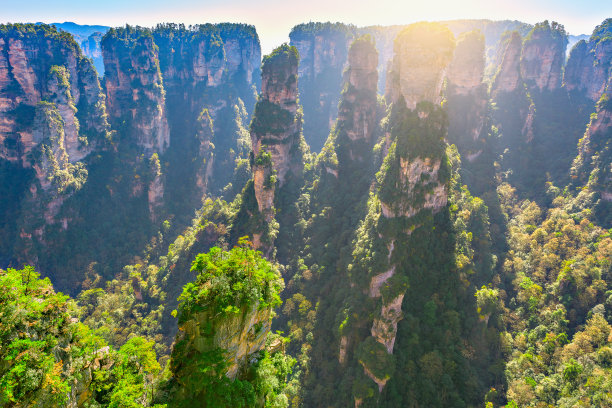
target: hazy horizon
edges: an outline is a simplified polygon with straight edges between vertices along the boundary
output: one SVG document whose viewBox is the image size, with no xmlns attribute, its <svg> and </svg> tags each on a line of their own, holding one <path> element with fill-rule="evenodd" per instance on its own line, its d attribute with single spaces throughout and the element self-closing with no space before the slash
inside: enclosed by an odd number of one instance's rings
<svg viewBox="0 0 612 408">
<path fill-rule="evenodd" d="M 216 0 L 201 2 L 190 0 L 177 0 L 172 4 L 159 0 L 137 0 L 129 2 L 114 0 L 108 0 L 102 3 L 92 3 L 73 0 L 63 0 L 54 4 L 43 0 L 27 0 L 4 7 L 4 22 L 36 22 L 53 23 L 70 22 L 87 25 L 122 26 L 126 24 L 148 26 L 164 22 L 194 24 L 228 22 L 253 24 L 256 28 L 260 38 L 263 53 L 267 53 L 280 44 L 287 41 L 290 30 L 295 25 L 311 21 L 324 21 L 340 22 L 359 26 L 408 24 L 419 21 L 436 21 L 464 19 L 517 20 L 531 24 L 545 20 L 556 21 L 564 25 L 571 35 L 590 34 L 595 27 L 612 14 L 612 2 L 593 0 L 585 2 L 542 0 L 538 1 L 518 0 L 510 4 L 498 1 L 470 0 L 459 2 L 448 0 L 438 0 L 421 3 L 399 3 L 388 0 L 380 0 L 373 5 L 363 0 L 330 2 L 322 0 L 312 0 L 306 3 L 293 3 L 276 0 L 263 0 L 256 2 L 241 0 L 228 1 Z"/>
</svg>

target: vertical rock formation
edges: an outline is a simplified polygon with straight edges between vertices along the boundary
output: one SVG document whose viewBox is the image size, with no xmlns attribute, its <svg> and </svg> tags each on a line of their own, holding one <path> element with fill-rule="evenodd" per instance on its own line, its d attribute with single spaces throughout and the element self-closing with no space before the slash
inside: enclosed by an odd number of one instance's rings
<svg viewBox="0 0 612 408">
<path fill-rule="evenodd" d="M 27 156 L 42 140 L 33 140 L 32 122 L 36 104 L 41 101 L 48 101 L 54 103 L 60 111 L 66 130 L 65 147 L 69 155 L 68 160 L 74 162 L 81 160 L 89 151 L 88 144 L 97 142 L 96 138 L 105 136 L 108 130 L 104 102 L 97 78 L 90 77 L 91 64 L 81 53 L 79 47 L 68 33 L 58 32 L 54 27 L 45 25 L 1 25 L 0 30 L 0 158 L 12 161 L 19 161 L 25 166 L 31 166 Z M 86 125 L 84 130 L 80 132 L 77 116 Z"/>
<path fill-rule="evenodd" d="M 562 70 L 565 59 L 565 54 L 567 43 L 567 35 L 563 26 L 555 22 L 551 24 L 547 21 L 543 21 L 545 22 L 536 24 L 526 37 L 523 46 L 521 54 L 521 74 L 522 78 L 529 88 L 532 89 L 553 91 L 561 86 Z"/>
<path fill-rule="evenodd" d="M 161 165 L 159 159 L 158 154 L 154 153 L 149 160 L 149 181 L 147 197 L 148 201 L 150 219 L 154 222 L 158 219 L 158 213 L 159 209 L 163 203 L 164 187 L 162 176 Z"/>
<path fill-rule="evenodd" d="M 105 80 L 107 95 L 107 108 L 112 121 L 119 130 L 125 132 L 147 155 L 155 152 L 163 153 L 170 143 L 169 131 L 166 113 L 165 95 L 161 73 L 159 66 L 158 49 L 154 43 L 151 31 L 143 28 L 126 26 L 125 28 L 118 28 L 109 30 L 102 40 L 101 45 L 105 68 Z"/>
<path fill-rule="evenodd" d="M 453 59 L 448 69 L 447 76 L 449 83 L 448 87 L 453 89 L 448 91 L 458 95 L 467 95 L 474 92 L 482 87 L 485 59 L 484 50 L 485 40 L 484 35 L 477 31 L 473 31 L 463 34 L 458 37 Z"/>
<path fill-rule="evenodd" d="M 407 296 L 416 296 L 414 292 L 406 293 L 413 278 L 417 288 L 419 279 L 412 271 L 412 266 L 406 254 L 410 253 L 415 239 L 422 242 L 430 240 L 432 221 L 447 206 L 450 171 L 445 154 L 447 125 L 446 115 L 439 105 L 442 80 L 453 53 L 454 39 L 448 29 L 436 25 L 418 24 L 404 30 L 396 41 L 392 75 L 386 89 L 395 102 L 387 120 L 391 145 L 377 176 L 378 190 L 368 203 L 369 211 L 357 232 L 349 274 L 354 293 L 349 308 L 352 317 L 340 330 L 340 360 L 345 361 L 351 354 L 368 380 L 358 379 L 352 393 L 357 407 L 366 399 L 372 398 L 369 381 L 375 382 L 378 393 L 382 393 L 390 379 L 401 374 L 402 368 L 396 372 L 395 346 L 400 323 L 406 314 L 402 306 Z M 411 60 L 426 49 L 424 57 L 429 64 L 430 72 L 412 66 Z M 452 77 L 467 88 L 475 85 L 455 72 Z M 427 296 L 426 291 L 415 288 L 421 296 Z M 411 100 L 414 110 L 407 106 L 406 100 Z M 365 327 L 369 328 L 369 336 L 363 336 Z M 414 316 L 416 311 L 408 310 Z"/>
<path fill-rule="evenodd" d="M 109 130 L 104 99 L 97 76 L 90 60 L 84 57 L 70 33 L 58 32 L 52 25 L 0 25 L 0 160 L 7 160 L 25 168 L 33 167 L 36 178 L 29 188 L 29 197 L 23 201 L 26 210 L 20 222 L 21 236 L 29 239 L 34 234 L 41 239 L 44 226 L 54 224 L 64 200 L 84 184 L 88 173 L 82 160 L 95 148 L 104 143 Z M 62 219 L 62 227 L 66 229 L 68 220 Z"/>
<path fill-rule="evenodd" d="M 378 54 L 371 36 L 365 36 L 359 38 L 352 43 L 348 53 L 348 66 L 344 74 L 344 82 L 345 86 L 339 106 L 338 119 L 336 126 L 338 149 L 348 149 L 348 157 L 343 157 L 343 153 L 339 151 L 339 165 L 347 167 L 353 162 L 363 162 L 365 153 L 363 144 L 371 148 L 374 132 L 377 125 L 376 121 L 377 99 L 376 95 L 378 78 L 377 66 L 378 62 Z"/>
<path fill-rule="evenodd" d="M 206 103 L 211 111 L 214 121 L 216 110 L 221 108 L 219 100 L 228 98 L 222 92 L 234 87 L 239 97 L 249 104 L 253 98 L 250 88 L 256 79 L 253 72 L 258 71 L 261 59 L 261 54 L 259 40 L 254 27 L 242 24 L 208 24 L 191 26 L 187 29 L 184 25 L 170 24 L 160 24 L 153 31 L 154 43 L 159 46 L 160 64 L 165 89 L 169 95 L 176 95 L 189 100 L 193 110 L 199 113 Z M 203 93 L 204 89 L 209 89 L 210 96 Z M 215 110 L 213 103 L 218 103 Z M 217 99 L 212 101 L 211 96 Z"/>
<path fill-rule="evenodd" d="M 301 159 L 297 154 L 300 148 L 301 130 L 301 115 L 298 111 L 297 97 L 298 93 L 298 66 L 299 56 L 296 48 L 285 44 L 275 50 L 264 58 L 262 66 L 262 92 L 256 105 L 251 126 L 251 140 L 254 158 L 253 168 L 253 178 L 255 186 L 255 194 L 260 212 L 269 220 L 274 216 L 274 193 L 278 181 L 278 188 L 282 187 L 288 177 L 300 174 L 303 166 Z"/>
<path fill-rule="evenodd" d="M 378 71 L 379 76 L 378 89 L 379 93 L 384 94 L 386 81 L 386 75 L 389 64 L 392 62 L 393 54 L 394 41 L 397 35 L 405 26 L 396 25 L 392 26 L 370 26 L 357 29 L 360 35 L 371 35 L 374 39 L 379 56 Z"/>
<path fill-rule="evenodd" d="M 429 240 L 431 222 L 447 205 L 450 174 L 445 153 L 446 118 L 443 111 L 429 102 L 419 102 L 415 110 L 408 110 L 401 96 L 394 105 L 389 121 L 392 143 L 388 153 L 377 176 L 379 187 L 375 197 L 370 200 L 370 211 L 357 233 L 359 238 L 353 253 L 354 262 L 349 268 L 352 283 L 356 290 L 365 292 L 368 300 L 364 299 L 356 303 L 369 304 L 368 311 L 356 309 L 355 315 L 373 316 L 372 321 L 352 322 L 355 332 L 345 328 L 341 334 L 349 338 L 344 343 L 357 344 L 355 355 L 365 375 L 377 384 L 378 392 L 382 392 L 388 382 L 396 373 L 394 368 L 396 364 L 394 349 L 397 340 L 399 324 L 406 313 L 402 306 L 406 297 L 415 296 L 414 292 L 407 292 L 409 284 L 418 286 L 419 276 L 413 273 L 411 264 L 406 255 L 417 241 Z M 370 336 L 360 339 L 356 327 L 369 325 Z M 356 404 L 365 397 L 361 391 L 354 394 Z M 422 289 L 419 295 L 428 296 Z M 414 318 L 415 310 L 408 310 Z"/>
<path fill-rule="evenodd" d="M 201 113 L 197 120 L 196 137 L 199 142 L 198 157 L 202 160 L 196 174 L 196 183 L 202 197 L 206 193 L 210 177 L 212 176 L 213 154 L 210 144 L 214 134 L 212 120 L 207 109 L 204 109 Z"/>
<path fill-rule="evenodd" d="M 592 101 L 598 101 L 604 92 L 611 73 L 612 65 L 612 19 L 606 19 L 602 24 L 596 27 L 588 42 L 582 40 L 577 43 L 571 51 L 564 75 L 564 85 L 570 91 L 584 92 Z"/>
<path fill-rule="evenodd" d="M 248 121 L 248 114 L 252 113 L 255 101 L 254 85 L 258 84 L 261 59 L 260 43 L 255 27 L 243 24 L 206 24 L 187 27 L 175 24 L 160 24 L 153 31 L 154 42 L 159 48 L 160 67 L 164 81 L 170 129 L 176 143 L 173 148 L 184 151 L 181 156 L 189 155 L 200 150 L 192 136 L 200 131 L 198 119 L 205 109 L 212 120 L 211 138 L 206 146 L 209 151 L 194 159 L 199 163 L 206 160 L 210 191 L 218 195 L 231 181 L 237 159 L 246 159 L 250 151 L 247 132 L 242 123 Z M 206 158 L 214 153 L 214 162 Z M 171 181 L 175 175 L 171 172 L 167 175 Z M 199 173 L 201 169 L 194 169 L 192 173 Z"/>
<path fill-rule="evenodd" d="M 499 57 L 500 65 L 492 86 L 491 93 L 494 95 L 500 92 L 512 92 L 518 89 L 521 80 L 520 73 L 520 60 L 522 45 L 522 38 L 518 32 L 514 31 L 507 35 L 501 40 L 502 44 L 499 50 Z"/>
<path fill-rule="evenodd" d="M 304 133 L 306 141 L 311 147 L 313 151 L 320 151 L 337 115 L 337 106 L 340 96 L 342 80 L 342 73 L 347 61 L 347 54 L 348 48 L 355 34 L 355 27 L 337 23 L 309 23 L 295 26 L 290 33 L 291 44 L 297 48 L 300 56 L 299 77 L 301 90 L 300 100 L 304 108 Z"/>
<path fill-rule="evenodd" d="M 519 32 L 514 31 L 506 34 L 502 40 L 499 59 L 500 65 L 494 79 L 491 89 L 491 95 L 494 102 L 500 106 L 499 111 L 504 113 L 496 124 L 506 138 L 506 144 L 513 144 L 517 146 L 521 143 L 528 142 L 533 139 L 533 124 L 535 109 L 533 101 L 526 92 L 525 83 L 522 76 L 523 72 L 530 76 L 530 88 L 539 87 L 540 85 L 548 87 L 548 74 L 550 70 L 550 63 L 547 70 L 543 68 L 543 64 L 535 53 L 538 48 L 547 49 L 546 41 L 539 41 L 532 40 L 529 49 L 526 53 Z M 546 35 L 541 32 L 549 32 L 543 28 L 539 28 L 536 38 L 541 38 Z M 523 52 L 527 59 L 523 60 Z M 537 77 L 541 73 L 542 77 Z"/>
<path fill-rule="evenodd" d="M 495 21 L 483 19 L 468 19 L 464 20 L 452 20 L 443 22 L 454 34 L 457 38 L 461 34 L 476 30 L 480 31 L 485 37 L 485 54 L 486 58 L 485 69 L 485 77 L 487 80 L 492 79 L 501 61 L 497 58 L 500 56 L 500 47 L 503 45 L 504 35 L 510 32 L 516 31 L 522 36 L 526 36 L 533 26 L 516 20 L 505 20 Z"/>
<path fill-rule="evenodd" d="M 484 128 L 488 98 L 486 86 L 483 82 L 485 63 L 485 37 L 476 30 L 462 35 L 458 38 L 454 56 L 447 73 L 447 87 L 446 94 L 448 101 L 447 105 L 449 120 L 449 129 L 448 138 L 450 142 L 456 144 L 461 154 L 471 162 L 482 153 L 482 143 L 479 139 Z"/>
<path fill-rule="evenodd" d="M 499 137 L 498 147 L 499 163 L 508 180 L 520 193 L 535 199 L 548 181 L 557 185 L 567 185 L 572 156 L 567 154 L 575 146 L 588 119 L 587 112 L 589 102 L 581 95 L 570 96 L 565 88 L 560 85 L 567 42 L 567 35 L 562 25 L 545 21 L 535 25 L 522 42 L 516 32 L 507 37 L 501 64 L 491 89 L 492 102 L 495 108 L 491 111 L 492 129 Z M 520 62 L 516 59 L 520 48 Z"/>
<path fill-rule="evenodd" d="M 84 54 L 91 59 L 97 73 L 101 78 L 104 74 L 104 66 L 101 48 L 100 45 L 104 33 L 99 31 L 91 34 L 84 40 L 80 44 Z"/>
<path fill-rule="evenodd" d="M 454 37 L 449 29 L 439 23 L 417 23 L 409 26 L 400 32 L 395 40 L 394 49 L 395 53 L 391 69 L 391 76 L 387 78 L 387 84 L 386 93 L 388 101 L 397 102 L 402 95 L 409 109 L 414 109 L 419 101 L 429 101 L 438 105 L 442 100 L 442 88 L 446 70 L 452 59 L 454 47 Z"/>
<path fill-rule="evenodd" d="M 173 349 L 169 366 L 172 376 L 169 389 L 172 395 L 169 400 L 182 406 L 200 406 L 203 400 L 213 406 L 228 405 L 258 406 L 272 405 L 266 399 L 268 391 L 257 389 L 257 366 L 270 356 L 265 354 L 266 343 L 271 337 L 271 325 L 274 308 L 281 303 L 279 295 L 285 285 L 276 266 L 263 259 L 260 254 L 241 242 L 230 251 L 223 251 L 215 247 L 205 254 L 198 254 L 191 270 L 198 274 L 195 281 L 185 286 L 179 299 L 178 314 L 179 331 Z M 244 402 L 250 400 L 239 396 L 251 394 L 253 402 Z M 211 267 L 217 269 L 213 274 Z M 268 348 L 270 354 L 276 353 Z"/>
<path fill-rule="evenodd" d="M 608 226 L 612 225 L 612 104 L 610 96 L 612 89 L 612 75 L 608 78 L 607 90 L 598 101 L 595 114 L 591 115 L 591 119 L 583 138 L 581 138 L 578 147 L 578 155 L 574 161 L 571 171 L 573 184 L 583 190 L 579 193 L 579 199 L 591 202 L 596 216 L 601 225 Z"/>
</svg>

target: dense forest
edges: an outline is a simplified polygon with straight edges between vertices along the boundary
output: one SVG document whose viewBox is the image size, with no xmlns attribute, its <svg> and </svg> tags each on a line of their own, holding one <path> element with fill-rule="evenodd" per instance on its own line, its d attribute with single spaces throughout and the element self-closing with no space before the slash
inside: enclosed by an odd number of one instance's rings
<svg viewBox="0 0 612 408">
<path fill-rule="evenodd" d="M 514 21 L 465 20 L 365 27 L 332 22 L 295 25 L 286 43 L 263 57 L 256 27 L 244 24 L 128 26 L 112 28 L 21 24 L 0 24 L 0 379 L 0 407 L 578 407 L 612 407 L 612 19 L 607 18 L 585 39 L 574 42 L 561 23 L 545 21 L 532 25 Z"/>
</svg>

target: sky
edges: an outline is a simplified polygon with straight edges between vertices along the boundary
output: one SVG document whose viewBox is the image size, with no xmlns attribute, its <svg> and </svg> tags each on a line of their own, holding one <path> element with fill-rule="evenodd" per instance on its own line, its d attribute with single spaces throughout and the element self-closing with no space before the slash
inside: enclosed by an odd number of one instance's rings
<svg viewBox="0 0 612 408">
<path fill-rule="evenodd" d="M 612 15 L 612 0 L 422 0 L 418 1 L 408 0 L 102 0 L 0 0 L 0 22 L 44 22 L 48 23 L 69 21 L 81 24 L 95 24 L 111 26 L 131 25 L 152 26 L 161 22 L 169 22 L 190 24 L 226 22 L 241 22 L 255 25 L 261 40 L 263 53 L 268 53 L 275 47 L 288 40 L 288 35 L 292 27 L 300 23 L 312 21 L 326 21 L 350 23 L 358 26 L 404 24 L 420 21 L 435 21 L 468 18 L 506 19 L 517 20 L 532 24 L 546 19 L 564 24 L 569 34 L 590 34 L 595 26 Z"/>
</svg>

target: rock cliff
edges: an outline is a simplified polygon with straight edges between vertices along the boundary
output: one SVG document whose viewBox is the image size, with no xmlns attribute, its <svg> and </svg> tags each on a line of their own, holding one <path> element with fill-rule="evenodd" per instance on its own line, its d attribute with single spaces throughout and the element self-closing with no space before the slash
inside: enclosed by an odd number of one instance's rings
<svg viewBox="0 0 612 408">
<path fill-rule="evenodd" d="M 361 144 L 372 146 L 374 132 L 377 126 L 376 120 L 377 108 L 377 93 L 378 74 L 377 70 L 378 60 L 378 54 L 371 36 L 365 36 L 357 39 L 350 46 L 348 58 L 348 66 L 344 74 L 344 89 L 341 98 L 336 126 L 338 148 L 341 150 L 347 148 L 349 156 L 345 158 L 341 152 L 337 152 L 340 161 L 345 163 L 339 163 L 340 166 L 349 166 L 351 161 L 363 161 L 364 153 Z"/>
<path fill-rule="evenodd" d="M 301 89 L 300 100 L 304 109 L 304 136 L 311 149 L 317 152 L 321 150 L 337 115 L 337 107 L 341 91 L 342 73 L 346 65 L 348 48 L 355 34 L 355 27 L 339 23 L 309 23 L 296 26 L 290 32 L 290 44 L 297 48 L 300 56 L 299 71 L 299 80 Z"/>
<path fill-rule="evenodd" d="M 461 154 L 470 161 L 474 160 L 483 152 L 483 141 L 479 140 L 484 130 L 487 111 L 488 93 L 483 80 L 485 65 L 485 38 L 479 31 L 472 31 L 459 36 L 454 56 L 447 74 L 447 87 L 446 92 L 449 123 L 448 139 L 450 143 L 456 144 Z"/>
<path fill-rule="evenodd" d="M 51 25 L 0 25 L 0 133 L 0 160 L 9 160 L 25 168 L 33 168 L 35 176 L 27 197 L 20 197 L 28 210 L 23 216 L 20 227 L 22 237 L 42 236 L 41 222 L 48 225 L 61 221 L 63 230 L 67 228 L 68 219 L 55 219 L 65 199 L 83 186 L 88 173 L 83 161 L 91 151 L 104 145 L 109 131 L 104 99 L 98 79 L 90 60 L 83 56 L 78 46 L 70 34 L 58 31 Z"/>
<path fill-rule="evenodd" d="M 301 173 L 303 164 L 299 154 L 301 139 L 301 115 L 298 109 L 297 97 L 298 93 L 298 66 L 299 56 L 296 48 L 285 44 L 264 58 L 262 66 L 262 92 L 256 105 L 251 126 L 251 138 L 254 160 L 252 168 L 255 185 L 255 193 L 260 212 L 270 219 L 273 215 L 274 190 L 283 186 L 287 178 Z"/>
<path fill-rule="evenodd" d="M 576 90 L 585 93 L 592 101 L 598 101 L 604 92 L 612 67 L 612 19 L 607 19 L 600 25 L 596 27 L 593 33 L 588 41 L 580 40 L 571 51 L 564 74 L 564 85 L 570 91 Z"/>
<path fill-rule="evenodd" d="M 500 92 L 512 92 L 518 89 L 521 80 L 520 71 L 520 59 L 522 47 L 522 38 L 518 32 L 514 31 L 507 35 L 501 40 L 502 44 L 499 50 L 499 54 L 498 59 L 500 63 L 497 74 L 495 76 L 491 91 L 493 95 Z"/>
<path fill-rule="evenodd" d="M 164 153 L 170 142 L 170 137 L 165 102 L 165 93 L 159 64 L 158 49 L 155 45 L 151 30 L 138 27 L 111 28 L 102 39 L 101 45 L 105 68 L 105 81 L 107 96 L 107 108 L 114 126 L 147 154 Z"/>
<path fill-rule="evenodd" d="M 86 38 L 80 44 L 84 54 L 91 59 L 95 68 L 97 72 L 98 76 L 102 77 L 104 74 L 104 66 L 101 48 L 100 45 L 104 32 L 98 32 L 93 33 Z"/>
<path fill-rule="evenodd" d="M 0 33 L 0 158 L 20 162 L 27 167 L 32 164 L 27 155 L 42 141 L 33 139 L 32 121 L 36 104 L 41 101 L 47 101 L 55 104 L 61 114 L 66 133 L 64 142 L 69 161 L 77 162 L 87 155 L 91 147 L 106 135 L 108 128 L 105 111 L 104 101 L 97 78 L 90 75 L 93 69 L 90 61 L 85 58 L 73 38 L 68 33 L 58 32 L 53 26 L 39 25 L 1 25 Z"/>
<path fill-rule="evenodd" d="M 452 59 L 455 43 L 454 37 L 449 29 L 439 23 L 417 23 L 409 26 L 400 32 L 396 38 L 394 46 L 394 56 L 390 74 L 387 78 L 386 96 L 389 102 L 397 102 L 402 95 L 409 109 L 414 109 L 419 101 L 429 101 L 438 105 L 442 100 L 442 87 L 447 68 Z"/>
<path fill-rule="evenodd" d="M 260 254 L 241 242 L 230 251 L 223 251 L 215 247 L 205 254 L 198 254 L 191 269 L 198 274 L 195 281 L 186 285 L 179 299 L 178 316 L 179 329 L 170 362 L 173 382 L 178 385 L 175 389 L 177 399 L 194 399 L 194 393 L 217 392 L 222 395 L 225 391 L 200 386 L 209 383 L 216 384 L 222 380 L 252 381 L 257 362 L 265 358 L 262 353 L 270 336 L 273 309 L 280 304 L 279 294 L 285 285 L 277 268 L 262 258 Z"/>
<path fill-rule="evenodd" d="M 353 253 L 354 263 L 349 267 L 352 283 L 366 294 L 374 309 L 369 311 L 372 320 L 353 324 L 357 326 L 369 325 L 370 337 L 361 340 L 347 330 L 340 333 L 348 337 L 340 351 L 346 356 L 346 344 L 358 344 L 356 353 L 365 375 L 377 384 L 378 391 L 382 392 L 387 382 L 394 374 L 394 348 L 398 333 L 398 325 L 404 317 L 402 306 L 411 279 L 419 279 L 412 275 L 403 254 L 408 253 L 412 234 L 416 231 L 423 233 L 423 223 L 440 212 L 447 206 L 448 194 L 449 170 L 445 154 L 446 117 L 442 109 L 427 101 L 418 103 L 415 110 L 408 109 L 401 97 L 393 107 L 389 117 L 390 135 L 392 144 L 377 176 L 378 190 L 375 197 L 370 200 L 370 212 L 361 226 L 357 234 L 361 239 Z M 355 400 L 360 401 L 360 394 L 355 394 Z"/>
<path fill-rule="evenodd" d="M 530 89 L 536 89 L 540 91 L 546 90 L 551 91 L 558 89 L 561 85 L 562 71 L 565 59 L 565 54 L 567 43 L 567 34 L 563 26 L 555 22 L 550 23 L 546 21 L 535 25 L 525 38 L 521 54 L 521 62 L 520 67 L 522 79 Z"/>
<path fill-rule="evenodd" d="M 165 88 L 168 94 L 177 95 L 189 100 L 193 110 L 199 113 L 206 104 L 213 114 L 220 108 L 211 105 L 215 101 L 207 100 L 203 90 L 217 88 L 232 82 L 239 91 L 239 97 L 245 99 L 253 96 L 244 93 L 254 80 L 254 72 L 259 69 L 261 54 L 258 36 L 253 26 L 238 24 L 209 24 L 186 27 L 182 25 L 164 24 L 156 27 L 153 31 L 154 42 L 159 48 L 159 60 Z M 222 95 L 214 95 L 221 99 Z"/>
<path fill-rule="evenodd" d="M 580 139 L 578 146 L 578 154 L 573 163 L 571 171 L 574 186 L 582 190 L 578 196 L 580 200 L 590 201 L 595 210 L 595 215 L 600 223 L 607 226 L 612 225 L 612 168 L 611 164 L 612 160 L 612 103 L 609 95 L 612 88 L 612 76 L 610 76 L 606 87 L 607 91 L 603 94 L 596 106 L 596 112 L 592 115 L 583 138 Z"/>
<path fill-rule="evenodd" d="M 232 181 L 232 175 L 238 159 L 245 160 L 250 152 L 248 132 L 244 129 L 255 104 L 255 89 L 260 79 L 261 50 L 258 36 L 254 26 L 242 24 L 205 24 L 186 27 L 181 24 L 160 24 L 152 32 L 155 44 L 159 47 L 159 59 L 166 99 L 167 113 L 171 134 L 175 140 L 173 149 L 182 153 L 170 155 L 178 160 L 173 166 L 182 166 L 185 160 L 201 163 L 206 159 L 205 176 L 199 165 L 192 172 L 198 174 L 201 192 L 202 177 L 208 179 L 207 190 L 214 194 L 222 194 L 222 189 Z M 205 152 L 201 149 L 202 145 L 195 146 L 201 139 L 199 117 L 205 109 L 211 121 L 210 138 L 207 142 Z M 175 174 L 172 169 L 168 174 L 169 180 L 174 180 Z M 185 158 L 199 151 L 199 157 Z M 184 191 L 175 194 L 185 195 Z"/>
<path fill-rule="evenodd" d="M 450 64 L 448 69 L 447 76 L 449 83 L 448 87 L 452 88 L 452 92 L 458 95 L 466 95 L 477 91 L 482 85 L 484 72 L 485 58 L 484 52 L 485 48 L 485 36 L 476 30 L 463 34 L 458 37 L 453 59 Z"/>
</svg>

